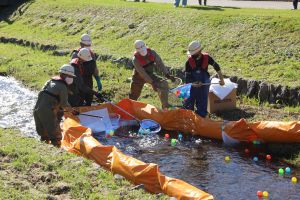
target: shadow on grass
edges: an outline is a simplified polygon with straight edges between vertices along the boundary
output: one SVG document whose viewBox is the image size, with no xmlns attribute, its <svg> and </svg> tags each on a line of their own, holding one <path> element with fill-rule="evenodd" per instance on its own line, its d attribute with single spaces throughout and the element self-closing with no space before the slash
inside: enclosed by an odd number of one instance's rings
<svg viewBox="0 0 300 200">
<path fill-rule="evenodd" d="M 241 9 L 238 7 L 229 7 L 213 6 L 188 6 L 187 8 L 199 10 L 208 11 L 212 10 L 215 11 L 224 11 L 225 8 L 232 9 Z"/>
<path fill-rule="evenodd" d="M 227 111 L 216 112 L 214 115 L 216 115 L 216 116 L 221 118 L 225 120 L 236 121 L 240 120 L 241 118 L 245 118 L 245 119 L 254 117 L 255 116 L 255 112 L 248 112 L 243 109 L 244 110 L 237 108 L 236 109 Z"/>
<path fill-rule="evenodd" d="M 8 23 L 9 24 L 11 24 L 15 21 L 11 19 L 13 18 L 11 17 L 17 16 L 15 15 L 22 16 L 30 5 L 31 4 L 35 1 L 33 0 L 18 0 L 14 2 L 16 3 L 10 3 L 11 5 L 0 7 L 0 21 L 4 21 Z"/>
</svg>

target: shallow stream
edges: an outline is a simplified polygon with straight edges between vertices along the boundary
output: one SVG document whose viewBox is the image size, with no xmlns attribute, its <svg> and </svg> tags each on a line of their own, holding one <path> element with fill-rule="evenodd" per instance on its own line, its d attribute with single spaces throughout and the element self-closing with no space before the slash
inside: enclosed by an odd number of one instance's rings
<svg viewBox="0 0 300 200">
<path fill-rule="evenodd" d="M 228 147 L 218 141 L 203 139 L 185 135 L 182 141 L 178 142 L 175 146 L 171 145 L 170 139 L 164 139 L 165 132 L 157 135 L 136 137 L 128 137 L 127 133 L 122 136 L 114 136 L 108 139 L 103 135 L 99 135 L 97 138 L 101 143 L 109 145 L 115 145 L 125 153 L 146 162 L 158 163 L 160 169 L 165 175 L 181 179 L 213 195 L 216 200 L 247 200 L 258 199 L 256 192 L 259 190 L 269 192 L 269 199 L 288 200 L 300 200 L 300 183 L 296 184 L 291 183 L 291 177 L 295 176 L 300 180 L 300 171 L 293 168 L 291 175 L 279 176 L 278 169 L 288 167 L 287 164 L 281 162 L 273 158 L 271 161 L 266 161 L 265 156 L 268 152 L 260 145 L 245 144 L 234 147 Z M 38 138 L 35 129 L 32 111 L 36 100 L 37 94 L 27 89 L 14 79 L 0 76 L 0 127 L 5 128 L 18 128 L 26 136 Z M 173 131 L 170 136 L 177 139 L 178 133 Z M 246 147 L 253 153 L 247 154 L 244 151 Z M 225 162 L 224 157 L 230 156 L 230 162 Z M 253 162 L 253 156 L 258 156 L 258 162 Z"/>
</svg>

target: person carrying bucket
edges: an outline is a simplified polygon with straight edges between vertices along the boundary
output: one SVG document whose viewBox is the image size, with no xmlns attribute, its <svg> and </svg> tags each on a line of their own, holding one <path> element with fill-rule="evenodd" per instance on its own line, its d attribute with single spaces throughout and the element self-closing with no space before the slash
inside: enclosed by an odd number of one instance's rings
<svg viewBox="0 0 300 200">
<path fill-rule="evenodd" d="M 134 56 L 132 60 L 134 66 L 134 70 L 132 78 L 131 87 L 129 98 L 133 100 L 137 100 L 141 93 L 143 87 L 145 83 L 149 83 L 152 87 L 154 91 L 158 92 L 161 103 L 163 109 L 170 107 L 168 100 L 168 94 L 169 90 L 168 83 L 164 78 L 157 74 L 157 72 L 162 72 L 165 76 L 165 77 L 169 79 L 173 82 L 175 82 L 175 77 L 171 75 L 165 66 L 161 58 L 154 50 L 147 47 L 143 40 L 136 40 L 134 44 L 136 51 L 134 52 Z"/>
<path fill-rule="evenodd" d="M 52 78 L 48 81 L 47 81 L 42 90 L 39 92 L 38 97 L 33 113 L 34 118 L 37 132 L 40 136 L 41 141 L 48 143 L 50 143 L 55 146 L 60 147 L 60 143 L 62 136 L 60 126 L 60 117 L 58 116 L 61 109 L 71 112 L 74 114 L 78 114 L 78 112 L 70 107 L 70 105 L 68 102 L 68 91 L 67 86 L 73 83 L 73 79 L 75 76 L 74 69 L 70 64 L 66 64 L 61 67 L 59 71 L 60 75 Z"/>
<path fill-rule="evenodd" d="M 190 96 L 184 103 L 183 107 L 190 110 L 194 110 L 195 103 L 197 108 L 196 112 L 198 115 L 204 118 L 207 116 L 207 109 L 208 97 L 210 81 L 210 76 L 208 72 L 208 65 L 212 65 L 217 72 L 220 80 L 220 85 L 225 85 L 223 77 L 219 64 L 214 61 L 214 60 L 208 53 L 202 52 L 202 48 L 199 41 L 193 41 L 189 44 L 187 53 L 188 55 L 188 59 L 185 65 L 185 79 L 186 83 L 192 83 L 190 91 Z"/>
<path fill-rule="evenodd" d="M 92 60 L 92 57 L 90 52 L 89 49 L 85 48 L 81 48 L 77 55 L 78 57 L 71 60 L 70 64 L 74 67 L 76 78 L 74 78 L 74 82 L 69 86 L 70 93 L 69 91 L 69 102 L 72 107 L 86 106 L 90 106 L 91 104 L 93 95 L 94 95 L 99 99 L 101 100 L 102 96 L 100 92 L 98 92 L 94 91 L 91 85 L 87 85 L 84 81 L 83 76 L 84 78 L 85 68 L 84 64 Z"/>
<path fill-rule="evenodd" d="M 89 49 L 91 56 L 92 59 L 88 61 L 82 63 L 82 75 L 83 81 L 89 88 L 93 88 L 93 75 L 95 79 L 97 84 L 98 92 L 101 92 L 102 88 L 102 85 L 101 80 L 99 75 L 99 71 L 97 67 L 96 60 L 96 56 L 94 52 L 93 52 L 91 48 L 92 42 L 90 36 L 87 34 L 83 34 L 81 37 L 80 44 L 80 48 L 77 49 L 72 52 L 71 58 L 71 62 L 75 59 L 79 59 L 78 52 L 83 48 Z M 84 98 L 86 101 L 86 105 L 90 106 L 92 101 L 93 95 L 91 94 L 86 94 L 85 93 Z"/>
</svg>

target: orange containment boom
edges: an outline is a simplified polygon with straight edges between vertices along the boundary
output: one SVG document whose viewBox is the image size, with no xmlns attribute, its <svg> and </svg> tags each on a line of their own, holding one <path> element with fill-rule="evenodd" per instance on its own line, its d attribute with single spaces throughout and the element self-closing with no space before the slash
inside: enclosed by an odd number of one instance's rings
<svg viewBox="0 0 300 200">
<path fill-rule="evenodd" d="M 90 129 L 83 126 L 75 119 L 68 118 L 64 121 L 63 132 L 64 135 L 62 143 L 62 147 L 71 152 L 84 156 L 94 161 L 106 169 L 116 174 L 120 174 L 135 184 L 144 184 L 146 190 L 153 193 L 164 193 L 172 197 L 176 197 L 177 199 L 190 200 L 196 199 L 203 200 L 214 200 L 213 196 L 181 180 L 165 176 L 160 172 L 157 164 L 151 163 L 145 163 L 132 157 L 126 155 L 121 152 L 114 146 L 104 146 L 92 137 Z"/>
<path fill-rule="evenodd" d="M 119 174 L 136 184 L 144 184 L 146 190 L 155 193 L 164 193 L 178 199 L 213 199 L 213 196 L 187 183 L 177 179 L 168 177 L 160 173 L 158 165 L 151 163 L 146 163 L 121 153 L 115 146 L 104 146 L 92 137 L 90 129 L 81 125 L 77 117 L 71 115 L 64 121 L 62 146 L 69 151 L 86 157 L 93 160 L 100 165 L 116 174 Z M 244 120 L 226 122 L 222 121 L 215 121 L 208 119 L 201 118 L 193 112 L 189 110 L 179 109 L 166 111 L 160 110 L 151 105 L 127 99 L 123 99 L 118 105 L 141 120 L 144 119 L 152 119 L 160 123 L 163 129 L 170 130 L 176 130 L 213 139 L 222 139 L 222 131 L 232 138 L 239 141 L 247 141 L 260 140 L 264 142 L 300 143 L 300 121 L 286 122 L 274 122 L 270 121 L 249 123 Z M 128 115 L 112 106 L 111 104 L 107 103 L 96 106 L 80 108 L 80 112 L 84 112 L 97 109 L 106 108 L 111 112 L 120 114 L 122 119 L 132 119 Z"/>
</svg>

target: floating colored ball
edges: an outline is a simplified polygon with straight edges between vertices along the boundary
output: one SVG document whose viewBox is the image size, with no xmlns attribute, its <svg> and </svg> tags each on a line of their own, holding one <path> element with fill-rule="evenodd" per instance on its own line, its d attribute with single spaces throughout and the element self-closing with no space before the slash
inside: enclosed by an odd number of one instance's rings
<svg viewBox="0 0 300 200">
<path fill-rule="evenodd" d="M 263 192 L 261 191 L 257 191 L 257 195 L 258 197 L 262 197 L 263 196 Z"/>
<path fill-rule="evenodd" d="M 278 171 L 279 175 L 283 175 L 284 173 L 284 171 L 281 167 Z"/>
<path fill-rule="evenodd" d="M 271 158 L 271 155 L 267 154 L 269 155 L 266 155 L 266 159 L 268 160 L 271 160 L 272 156 Z"/>
<path fill-rule="evenodd" d="M 226 162 L 229 162 L 230 161 L 230 157 L 228 156 L 226 156 L 225 159 Z"/>
<path fill-rule="evenodd" d="M 174 146 L 176 145 L 177 141 L 176 139 L 171 139 L 171 145 Z"/>
<path fill-rule="evenodd" d="M 114 131 L 112 129 L 109 133 L 110 136 L 113 136 L 114 135 Z"/>
<path fill-rule="evenodd" d="M 258 157 L 253 157 L 253 161 L 257 162 L 258 161 Z"/>
<path fill-rule="evenodd" d="M 292 177 L 291 182 L 295 184 L 296 182 L 297 184 L 297 178 L 296 177 Z"/>
<path fill-rule="evenodd" d="M 106 134 L 106 138 L 110 138 L 112 136 L 110 134 Z"/>
<path fill-rule="evenodd" d="M 178 135 L 178 140 L 180 140 L 181 141 L 183 137 L 183 136 L 180 132 Z"/>
<path fill-rule="evenodd" d="M 285 169 L 285 173 L 288 174 L 292 173 L 291 172 L 291 171 L 290 167 L 286 167 Z"/>
<path fill-rule="evenodd" d="M 250 152 L 250 150 L 246 148 L 245 151 L 246 154 L 249 154 Z"/>
<path fill-rule="evenodd" d="M 165 136 L 165 139 L 169 139 L 170 135 L 169 137 L 169 134 L 165 134 L 164 138 Z"/>
<path fill-rule="evenodd" d="M 263 192 L 263 197 L 268 197 L 269 195 L 270 194 L 266 191 Z"/>
</svg>

